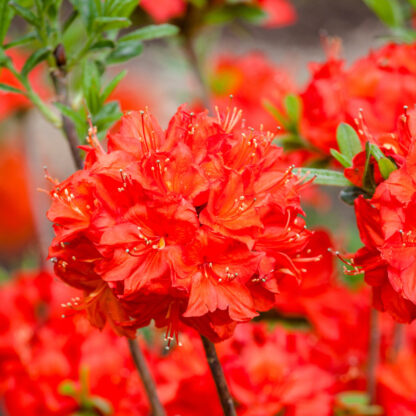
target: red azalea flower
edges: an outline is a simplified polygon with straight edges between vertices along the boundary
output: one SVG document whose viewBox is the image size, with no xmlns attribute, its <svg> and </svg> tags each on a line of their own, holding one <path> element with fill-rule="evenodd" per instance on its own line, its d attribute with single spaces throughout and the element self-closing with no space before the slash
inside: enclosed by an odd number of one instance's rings
<svg viewBox="0 0 416 416">
<path fill-rule="evenodd" d="M 92 135 L 84 170 L 78 172 L 52 190 L 53 203 L 48 215 L 53 222 L 56 235 L 50 250 L 57 274 L 68 283 L 84 290 L 86 295 L 83 305 L 94 325 L 102 327 L 106 315 L 118 332 L 130 335 L 153 318 L 158 326 L 168 326 L 168 337 L 176 336 L 179 321 L 183 321 L 215 341 L 229 337 L 236 323 L 250 320 L 258 311 L 271 306 L 278 291 L 278 282 L 286 275 L 300 279 L 302 251 L 310 235 L 298 214 L 302 214 L 298 194 L 303 185 L 281 162 L 281 150 L 270 143 L 273 135 L 240 126 L 241 112 L 234 110 L 211 119 L 204 113 L 194 114 L 181 107 L 164 132 L 148 112 L 134 113 L 125 116 L 108 137 L 108 152 L 104 151 Z"/>
<path fill-rule="evenodd" d="M 353 125 L 361 109 L 369 130 L 374 136 L 377 141 L 386 139 L 390 133 L 397 134 L 400 129 L 400 121 L 399 116 L 402 112 L 405 105 L 412 106 L 416 101 L 416 49 L 414 45 L 403 45 L 389 44 L 356 61 L 350 68 L 345 68 L 344 61 L 339 58 L 339 41 L 329 46 L 327 63 L 311 65 L 312 78 L 301 95 L 303 102 L 303 116 L 301 122 L 301 131 L 304 137 L 325 154 L 329 154 L 331 148 L 337 148 L 335 133 L 340 122 L 346 122 Z"/>
<path fill-rule="evenodd" d="M 296 12 L 294 8 L 288 0 L 255 0 L 255 4 L 257 3 L 262 10 L 267 13 L 268 16 L 266 21 L 264 22 L 264 26 L 271 28 L 276 27 L 286 26 L 295 23 L 297 16 Z"/>
</svg>

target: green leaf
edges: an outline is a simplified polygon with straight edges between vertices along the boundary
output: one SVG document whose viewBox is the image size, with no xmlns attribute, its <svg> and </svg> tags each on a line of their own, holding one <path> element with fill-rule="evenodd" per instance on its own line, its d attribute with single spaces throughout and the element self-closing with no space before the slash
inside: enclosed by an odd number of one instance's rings
<svg viewBox="0 0 416 416">
<path fill-rule="evenodd" d="M 4 45 L 4 49 L 8 49 L 14 47 L 26 44 L 36 40 L 37 37 L 35 32 L 31 32 L 27 34 L 8 43 Z"/>
<path fill-rule="evenodd" d="M 381 150 L 374 144 L 369 143 L 369 146 L 371 154 L 373 155 L 377 162 L 380 170 L 380 172 L 384 179 L 387 179 L 393 171 L 397 170 L 397 166 L 395 165 L 393 161 L 386 157 L 385 156 Z"/>
<path fill-rule="evenodd" d="M 134 0 L 113 0 L 111 1 L 106 1 L 104 4 L 104 15 L 108 16 L 129 17 L 137 6 L 140 1 Z"/>
<path fill-rule="evenodd" d="M 50 49 L 48 48 L 41 48 L 34 52 L 28 59 L 25 63 L 21 71 L 21 75 L 25 78 L 27 77 L 30 72 L 31 71 L 41 62 L 45 60 L 50 53 Z"/>
<path fill-rule="evenodd" d="M 395 164 L 389 158 L 385 157 L 384 157 L 379 160 L 378 161 L 378 165 L 381 173 L 384 179 L 388 179 L 388 178 L 392 172 L 393 172 L 398 169 L 397 168 Z"/>
<path fill-rule="evenodd" d="M 276 108 L 273 104 L 273 103 L 266 99 L 265 98 L 262 102 L 263 107 L 281 124 L 287 129 L 289 123 L 285 116 L 280 112 L 280 110 Z"/>
<path fill-rule="evenodd" d="M 88 31 L 91 31 L 92 29 L 94 18 L 100 15 L 99 10 L 94 0 L 69 0 L 73 6 L 79 13 L 83 19 Z"/>
<path fill-rule="evenodd" d="M 99 110 L 100 106 L 100 101 L 101 79 L 99 71 L 95 62 L 90 61 L 86 60 L 83 65 L 83 71 L 82 84 L 83 92 L 87 105 L 89 111 L 94 114 Z"/>
<path fill-rule="evenodd" d="M 170 24 L 161 24 L 159 25 L 151 25 L 141 28 L 129 33 L 118 40 L 120 42 L 124 42 L 139 41 L 155 39 L 176 35 L 179 31 L 178 27 Z"/>
<path fill-rule="evenodd" d="M 54 103 L 54 105 L 60 110 L 62 114 L 69 118 L 76 124 L 85 124 L 86 120 L 77 112 L 71 108 L 66 106 L 65 105 L 58 102 Z"/>
<path fill-rule="evenodd" d="M 121 72 L 112 79 L 103 90 L 100 99 L 102 104 L 106 101 L 111 94 L 123 78 L 126 76 L 127 72 L 128 71 L 124 70 Z"/>
<path fill-rule="evenodd" d="M 13 9 L 9 7 L 8 0 L 0 0 L 0 45 L 4 43 L 3 42 L 5 38 L 9 28 L 12 19 L 14 14 L 14 10 Z"/>
<path fill-rule="evenodd" d="M 24 94 L 24 91 L 21 90 L 12 86 L 8 85 L 9 84 L 0 83 L 0 90 L 11 93 Z"/>
<path fill-rule="evenodd" d="M 339 148 L 341 153 L 350 161 L 350 166 L 352 160 L 355 155 L 363 150 L 362 147 L 361 142 L 356 132 L 353 127 L 345 123 L 341 123 L 337 129 L 336 136 Z"/>
<path fill-rule="evenodd" d="M 109 65 L 122 63 L 141 54 L 143 47 L 142 43 L 134 41 L 135 42 L 127 42 L 119 43 L 115 49 L 108 55 L 106 60 Z"/>
<path fill-rule="evenodd" d="M 330 152 L 333 157 L 342 165 L 345 167 L 350 167 L 351 165 L 351 160 L 344 155 L 340 153 L 336 150 L 334 149 L 330 149 Z"/>
<path fill-rule="evenodd" d="M 105 16 L 101 17 L 96 17 L 93 22 L 93 30 L 97 32 L 109 31 L 110 30 L 119 29 L 127 27 L 131 25 L 131 21 L 127 18 L 123 17 L 110 17 Z"/>
<path fill-rule="evenodd" d="M 115 44 L 112 40 L 108 39 L 103 39 L 94 43 L 90 48 L 90 50 L 98 50 L 106 48 L 111 48 L 111 49 L 115 48 Z"/>
<path fill-rule="evenodd" d="M 65 380 L 61 382 L 58 387 L 58 391 L 61 395 L 74 397 L 77 393 L 77 390 L 75 384 L 72 380 Z"/>
<path fill-rule="evenodd" d="M 62 33 L 65 33 L 72 24 L 76 19 L 79 15 L 79 11 L 75 9 L 74 9 L 68 18 L 63 24 L 62 31 Z"/>
<path fill-rule="evenodd" d="M 113 409 L 111 403 L 105 399 L 97 396 L 93 396 L 93 397 L 88 398 L 88 403 L 94 410 L 98 410 L 100 415 L 112 415 L 114 410 Z"/>
<path fill-rule="evenodd" d="M 284 99 L 284 106 L 287 114 L 290 120 L 297 126 L 300 118 L 301 108 L 301 102 L 299 97 L 293 94 L 288 94 Z"/>
<path fill-rule="evenodd" d="M 416 9 L 416 0 L 408 0 L 408 1 L 412 7 Z"/>
<path fill-rule="evenodd" d="M 387 25 L 391 27 L 399 27 L 404 25 L 405 21 L 405 13 L 401 6 L 399 0 L 364 0 L 364 3 Z"/>
<path fill-rule="evenodd" d="M 294 173 L 305 177 L 305 181 L 306 180 L 314 179 L 313 183 L 315 184 L 333 186 L 342 186 L 340 187 L 348 186 L 352 186 L 351 182 L 345 178 L 342 172 L 335 171 L 323 169 L 303 168 L 294 168 Z"/>
<path fill-rule="evenodd" d="M 239 3 L 234 5 L 225 5 L 221 7 L 217 7 L 209 11 L 205 15 L 205 22 L 209 24 L 223 24 L 231 21 L 237 18 L 243 19 L 251 22 L 255 24 L 260 24 L 267 18 L 267 14 L 260 8 L 255 6 Z"/>
<path fill-rule="evenodd" d="M 37 26 L 38 26 L 40 22 L 38 18 L 30 9 L 23 7 L 15 2 L 13 1 L 8 3 L 20 17 L 21 16 L 25 21 L 26 21 L 32 25 Z"/>
</svg>

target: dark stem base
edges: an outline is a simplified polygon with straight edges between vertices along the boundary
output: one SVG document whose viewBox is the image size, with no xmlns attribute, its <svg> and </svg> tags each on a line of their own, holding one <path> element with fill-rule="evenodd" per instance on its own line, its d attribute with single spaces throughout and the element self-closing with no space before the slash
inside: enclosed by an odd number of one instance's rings
<svg viewBox="0 0 416 416">
<path fill-rule="evenodd" d="M 221 403 L 225 416 L 236 416 L 236 413 L 233 400 L 229 391 L 221 364 L 220 363 L 216 352 L 215 345 L 205 337 L 201 335 L 201 337 L 205 352 L 210 369 L 214 379 Z"/>
<path fill-rule="evenodd" d="M 152 412 L 152 416 L 165 416 L 166 414 L 164 409 L 159 399 L 157 392 L 155 383 L 148 367 L 144 356 L 136 340 L 128 339 L 128 343 L 131 354 L 136 368 L 139 373 L 141 379 L 143 383 L 151 408 Z"/>
</svg>

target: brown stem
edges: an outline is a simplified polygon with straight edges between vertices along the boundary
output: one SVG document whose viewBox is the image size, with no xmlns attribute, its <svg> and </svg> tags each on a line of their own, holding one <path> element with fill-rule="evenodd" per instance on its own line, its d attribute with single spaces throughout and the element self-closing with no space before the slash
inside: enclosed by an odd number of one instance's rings
<svg viewBox="0 0 416 416">
<path fill-rule="evenodd" d="M 56 94 L 57 101 L 66 106 L 70 105 L 68 92 L 65 66 L 66 62 L 64 47 L 59 44 L 54 53 L 57 66 L 51 72 L 51 76 Z M 78 147 L 80 144 L 74 123 L 71 119 L 62 114 L 62 129 L 68 141 L 73 158 L 73 159 L 78 170 L 83 168 L 83 162 L 80 151 Z"/>
<path fill-rule="evenodd" d="M 152 416 L 165 416 L 166 414 L 164 409 L 160 401 L 157 393 L 156 386 L 148 367 L 144 356 L 136 340 L 128 339 L 129 348 L 136 368 L 139 373 L 144 386 L 151 406 L 152 412 Z"/>
<path fill-rule="evenodd" d="M 193 71 L 195 77 L 199 84 L 201 93 L 201 97 L 204 107 L 211 110 L 210 93 L 205 80 L 201 66 L 201 64 L 196 53 L 193 42 L 191 38 L 185 35 L 184 44 L 184 50 L 189 63 Z"/>
<path fill-rule="evenodd" d="M 216 352 L 215 345 L 205 337 L 201 335 L 201 337 L 204 348 L 208 363 L 216 385 L 217 390 L 225 416 L 236 416 L 236 413 L 233 400 L 229 391 L 222 367 L 220 363 Z"/>
<path fill-rule="evenodd" d="M 391 359 L 396 359 L 397 355 L 399 352 L 404 341 L 404 325 L 396 322 L 394 325 L 393 336 L 393 341 L 391 351 Z"/>
<path fill-rule="evenodd" d="M 367 373 L 367 393 L 371 404 L 375 403 L 376 396 L 376 392 L 377 378 L 376 380 L 377 367 L 379 363 L 380 353 L 380 335 L 378 321 L 379 313 L 373 308 L 370 315 L 370 331 L 368 356 Z"/>
</svg>

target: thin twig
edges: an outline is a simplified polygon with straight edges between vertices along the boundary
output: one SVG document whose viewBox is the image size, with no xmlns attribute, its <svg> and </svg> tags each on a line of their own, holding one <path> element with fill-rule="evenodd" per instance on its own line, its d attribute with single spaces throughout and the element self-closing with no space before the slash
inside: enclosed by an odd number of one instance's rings
<svg viewBox="0 0 416 416">
<path fill-rule="evenodd" d="M 51 76 L 54 86 L 58 102 L 66 106 L 69 106 L 69 97 L 67 85 L 65 65 L 66 63 L 65 52 L 62 45 L 58 45 L 54 52 L 56 62 L 57 66 L 51 72 Z M 62 114 L 62 129 L 68 141 L 73 158 L 78 170 L 83 168 L 83 162 L 79 148 L 80 142 L 73 121 L 69 118 Z"/>
<path fill-rule="evenodd" d="M 156 386 L 148 367 L 143 354 L 136 340 L 128 339 L 129 348 L 136 368 L 139 373 L 147 394 L 151 407 L 153 416 L 164 416 L 166 414 L 157 394 Z"/>
<path fill-rule="evenodd" d="M 367 392 L 370 402 L 370 404 L 374 404 L 376 399 L 377 374 L 377 367 L 379 363 L 380 353 L 380 335 L 378 319 L 379 317 L 379 312 L 372 308 L 370 316 L 370 323 L 369 346 L 368 354 L 367 375 Z"/>
<path fill-rule="evenodd" d="M 392 360 L 396 359 L 399 352 L 403 344 L 404 340 L 404 325 L 397 322 L 394 325 L 393 335 L 393 339 L 391 351 L 391 358 Z"/>
<path fill-rule="evenodd" d="M 200 93 L 203 104 L 205 108 L 211 110 L 211 103 L 209 90 L 202 70 L 200 61 L 196 52 L 193 41 L 189 37 L 185 37 L 184 42 L 183 48 L 190 66 L 192 69 L 195 77 L 200 87 Z"/>
<path fill-rule="evenodd" d="M 220 363 L 216 352 L 215 345 L 205 337 L 201 335 L 201 337 L 204 348 L 208 363 L 216 385 L 218 393 L 225 416 L 236 416 L 236 413 L 233 400 L 228 388 L 228 387 L 221 364 Z"/>
</svg>

